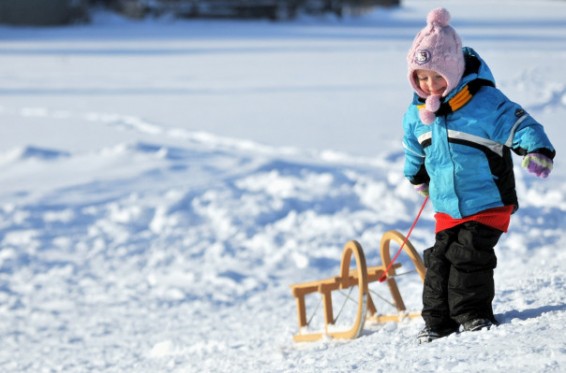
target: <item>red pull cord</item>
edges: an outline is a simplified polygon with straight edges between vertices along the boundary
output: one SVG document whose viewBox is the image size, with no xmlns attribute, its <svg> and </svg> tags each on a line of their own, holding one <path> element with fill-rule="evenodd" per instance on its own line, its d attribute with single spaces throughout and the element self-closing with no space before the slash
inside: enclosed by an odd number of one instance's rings
<svg viewBox="0 0 566 373">
<path fill-rule="evenodd" d="M 387 267 L 384 273 L 379 280 L 379 282 L 383 282 L 387 279 L 387 275 L 389 271 L 401 253 L 410 236 L 418 221 L 428 201 L 429 197 L 427 195 L 419 211 L 402 244 L 397 252 Z"/>
</svg>

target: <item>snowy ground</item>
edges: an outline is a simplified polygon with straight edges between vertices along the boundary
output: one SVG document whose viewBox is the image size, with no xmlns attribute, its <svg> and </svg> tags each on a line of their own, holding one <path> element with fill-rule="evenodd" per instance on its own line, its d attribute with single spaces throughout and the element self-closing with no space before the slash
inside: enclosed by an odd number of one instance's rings
<svg viewBox="0 0 566 373">
<path fill-rule="evenodd" d="M 290 23 L 164 20 L 135 23 L 98 13 L 93 25 L 42 29 L 0 27 L 0 367 L 2 372 L 351 372 L 501 372 L 566 372 L 566 236 L 566 172 L 564 168 L 566 101 L 566 2 L 557 0 L 451 1 L 405 0 L 401 9 L 377 11 L 360 19 L 301 19 Z M 521 207 L 497 249 L 495 312 L 502 324 L 488 332 L 463 333 L 420 347 L 414 341 L 423 321 L 367 326 L 358 340 L 294 344 L 291 336 L 297 332 L 295 308 L 289 284 L 337 275 L 342 247 L 351 238 L 363 244 L 369 264 L 378 265 L 377 248 L 381 235 L 390 228 L 406 233 L 422 201 L 402 178 L 401 116 L 412 94 L 405 79 L 405 54 L 416 32 L 422 28 L 427 11 L 441 4 L 448 8 L 465 44 L 474 47 L 490 64 L 502 89 L 543 123 L 558 150 L 555 172 L 543 182 L 515 169 Z M 432 209 L 428 206 L 411 239 L 420 252 L 433 242 Z M 414 278 L 404 299 L 412 309 L 419 310 L 420 284 Z"/>
</svg>

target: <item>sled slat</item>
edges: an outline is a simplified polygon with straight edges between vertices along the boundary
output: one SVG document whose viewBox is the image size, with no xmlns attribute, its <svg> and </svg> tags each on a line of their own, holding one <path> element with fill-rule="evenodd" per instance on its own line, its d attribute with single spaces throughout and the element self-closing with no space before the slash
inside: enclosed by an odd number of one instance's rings
<svg viewBox="0 0 566 373">
<path fill-rule="evenodd" d="M 405 319 L 410 319 L 422 317 L 420 312 L 417 313 L 402 313 L 390 315 L 391 314 L 385 315 L 374 315 L 367 318 L 367 321 L 372 322 L 380 323 L 393 322 L 399 322 Z"/>
</svg>

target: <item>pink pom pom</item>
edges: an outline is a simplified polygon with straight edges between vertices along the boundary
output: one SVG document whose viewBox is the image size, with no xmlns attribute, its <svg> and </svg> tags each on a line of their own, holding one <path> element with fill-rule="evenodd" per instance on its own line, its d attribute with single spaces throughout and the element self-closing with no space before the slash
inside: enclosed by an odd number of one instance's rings
<svg viewBox="0 0 566 373">
<path fill-rule="evenodd" d="M 434 113 L 425 109 L 421 109 L 419 112 L 419 116 L 421 120 L 424 124 L 429 125 L 433 123 L 436 117 Z"/>
<path fill-rule="evenodd" d="M 425 104 L 426 110 L 433 112 L 436 112 L 440 107 L 440 96 L 436 95 L 431 95 L 433 96 L 430 96 L 426 99 Z"/>
<path fill-rule="evenodd" d="M 451 17 L 449 11 L 444 8 L 438 8 L 429 12 L 427 19 L 428 24 L 434 24 L 443 27 L 449 26 L 448 25 Z"/>
</svg>

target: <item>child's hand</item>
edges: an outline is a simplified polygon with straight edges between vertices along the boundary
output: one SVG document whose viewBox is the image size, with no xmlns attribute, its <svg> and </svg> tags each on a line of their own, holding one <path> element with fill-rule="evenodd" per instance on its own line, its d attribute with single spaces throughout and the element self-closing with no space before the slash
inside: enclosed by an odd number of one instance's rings
<svg viewBox="0 0 566 373">
<path fill-rule="evenodd" d="M 421 183 L 423 184 L 414 185 L 415 190 L 424 197 L 428 197 L 429 195 L 429 185 L 426 183 Z"/>
<path fill-rule="evenodd" d="M 549 175 L 553 168 L 553 160 L 540 153 L 528 153 L 523 159 L 522 163 L 522 167 L 534 174 L 538 177 L 545 178 Z"/>
</svg>

